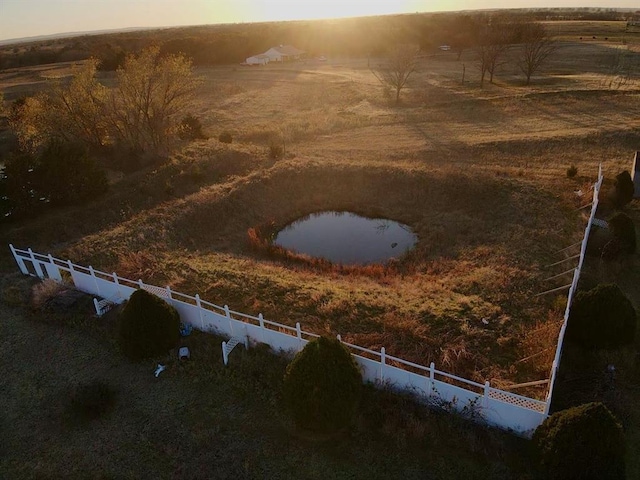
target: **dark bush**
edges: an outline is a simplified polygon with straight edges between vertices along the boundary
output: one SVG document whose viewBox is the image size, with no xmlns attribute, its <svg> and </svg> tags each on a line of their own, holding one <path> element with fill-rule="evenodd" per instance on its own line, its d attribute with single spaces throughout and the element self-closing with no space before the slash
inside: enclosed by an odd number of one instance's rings
<svg viewBox="0 0 640 480">
<path fill-rule="evenodd" d="M 108 185 L 105 173 L 85 149 L 79 146 L 58 141 L 53 141 L 45 148 L 40 157 L 37 172 L 41 185 L 42 195 L 49 199 L 51 205 L 63 205 L 74 204 L 97 197 L 106 192 Z"/>
<path fill-rule="evenodd" d="M 192 115 L 186 115 L 182 120 L 179 126 L 179 137 L 183 140 L 193 140 L 202 139 L 204 140 L 208 138 L 204 133 L 202 125 L 199 119 Z"/>
<path fill-rule="evenodd" d="M 629 216 L 619 211 L 608 220 L 609 227 L 614 237 L 621 245 L 624 252 L 631 254 L 635 253 L 636 249 L 636 235 L 634 223 Z"/>
<path fill-rule="evenodd" d="M 118 319 L 118 338 L 121 349 L 126 356 L 134 361 L 155 356 L 164 355 L 178 343 L 180 320 L 178 312 L 170 305 L 160 298 L 144 290 L 138 290 L 133 293 L 121 312 Z"/>
<path fill-rule="evenodd" d="M 78 419 L 82 421 L 88 421 L 96 419 L 103 415 L 112 409 L 116 402 L 117 396 L 116 391 L 109 385 L 103 382 L 97 381 L 79 385 L 72 391 L 70 402 L 71 413 Z"/>
<path fill-rule="evenodd" d="M 566 339 L 588 349 L 611 349 L 632 343 L 634 339 L 636 330 L 636 313 L 631 303 L 616 284 L 601 284 L 590 290 L 578 292 L 572 303 L 566 333 Z"/>
<path fill-rule="evenodd" d="M 574 165 L 572 165 L 567 169 L 566 174 L 568 178 L 573 178 L 577 175 L 578 171 L 577 167 Z"/>
<path fill-rule="evenodd" d="M 615 189 L 613 195 L 613 202 L 619 209 L 630 203 L 633 198 L 634 192 L 634 184 L 628 171 L 624 171 L 616 176 L 615 183 Z"/>
<path fill-rule="evenodd" d="M 357 364 L 347 349 L 338 340 L 321 337 L 308 343 L 303 350 L 299 352 L 287 368 L 284 380 L 284 398 L 294 418 L 296 425 L 305 429 L 322 432 L 333 432 L 348 426 L 359 403 L 362 387 L 361 373 Z"/>
<path fill-rule="evenodd" d="M 227 131 L 225 131 L 220 134 L 218 139 L 221 143 L 225 143 L 229 144 L 233 142 L 233 137 L 231 133 Z"/>
<path fill-rule="evenodd" d="M 545 474 L 544 478 L 555 479 L 613 480 L 625 478 L 625 441 L 622 428 L 608 409 L 601 403 L 591 403 L 556 412 L 546 419 L 536 430 L 533 436 L 533 442 L 539 456 L 540 463 Z"/>
<path fill-rule="evenodd" d="M 44 204 L 59 205 L 77 204 L 102 195 L 107 189 L 108 185 L 105 173 L 87 153 L 85 149 L 78 146 L 58 141 L 52 141 L 40 155 L 19 154 L 10 156 L 6 161 L 0 180 L 0 193 L 3 197 L 0 205 L 3 213 L 15 217 L 42 211 Z"/>
</svg>

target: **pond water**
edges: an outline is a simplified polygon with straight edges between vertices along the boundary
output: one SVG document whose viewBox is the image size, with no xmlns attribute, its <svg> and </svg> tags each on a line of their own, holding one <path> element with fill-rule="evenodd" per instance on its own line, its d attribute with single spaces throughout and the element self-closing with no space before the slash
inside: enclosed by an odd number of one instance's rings
<svg viewBox="0 0 640 480">
<path fill-rule="evenodd" d="M 349 264 L 359 264 L 382 263 L 392 258 L 398 257 L 414 246 L 417 241 L 417 237 L 408 226 L 386 219 L 370 219 L 348 212 L 327 211 L 310 215 L 293 222 L 278 233 L 273 243 L 286 249 L 314 257 L 324 258 L 334 263 Z"/>
</svg>

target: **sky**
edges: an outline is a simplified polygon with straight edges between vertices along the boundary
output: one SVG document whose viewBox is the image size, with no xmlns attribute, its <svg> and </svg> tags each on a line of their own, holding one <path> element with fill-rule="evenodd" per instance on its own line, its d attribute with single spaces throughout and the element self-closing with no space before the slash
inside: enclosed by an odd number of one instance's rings
<svg viewBox="0 0 640 480">
<path fill-rule="evenodd" d="M 153 27 L 305 19 L 326 18 L 434 11 L 453 11 L 470 9 L 507 8 L 570 7 L 640 8 L 640 0 L 0 0 L 0 40 L 72 32 L 78 32 L 135 27 Z"/>
</svg>

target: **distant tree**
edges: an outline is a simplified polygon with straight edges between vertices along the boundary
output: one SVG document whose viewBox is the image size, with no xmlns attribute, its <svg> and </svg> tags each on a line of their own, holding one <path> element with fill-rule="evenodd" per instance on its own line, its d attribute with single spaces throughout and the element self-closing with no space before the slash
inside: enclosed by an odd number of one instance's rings
<svg viewBox="0 0 640 480">
<path fill-rule="evenodd" d="M 395 103 L 398 104 L 401 90 L 405 87 L 408 80 L 416 68 L 417 62 L 417 58 L 419 51 L 418 47 L 411 45 L 397 45 L 388 54 L 386 63 L 380 66 L 377 70 L 373 70 L 374 74 L 383 85 L 387 85 L 395 90 Z"/>
<path fill-rule="evenodd" d="M 161 57 L 158 47 L 152 47 L 143 51 L 138 55 L 129 55 L 121 68 L 117 69 L 117 85 L 111 97 L 111 129 L 115 142 L 133 151 L 141 151 L 159 153 L 167 149 L 169 137 L 178 135 L 181 121 L 187 114 L 193 100 L 199 79 L 194 76 L 190 60 L 183 55 L 169 55 Z"/>
<path fill-rule="evenodd" d="M 146 152 L 159 153 L 167 149 L 171 138 L 184 134 L 183 120 L 187 115 L 199 80 L 193 75 L 190 61 L 180 55 L 159 56 L 158 48 L 149 48 L 136 56 L 130 55 L 118 71 L 116 88 L 108 89 L 95 78 L 99 60 L 91 59 L 75 69 L 73 77 L 69 83 L 56 82 L 46 91 L 26 99 L 12 109 L 9 116 L 10 124 L 18 139 L 21 149 L 26 152 L 39 153 L 51 140 L 59 140 L 65 143 L 78 143 L 85 147 L 95 148 L 110 143 L 138 153 Z"/>
<path fill-rule="evenodd" d="M 521 48 L 518 55 L 517 65 L 526 77 L 526 84 L 529 85 L 531 77 L 558 49 L 557 42 L 550 36 L 548 32 L 542 24 L 534 22 L 521 24 L 518 33 L 521 40 Z"/>
<path fill-rule="evenodd" d="M 494 76 L 498 69 L 506 62 L 505 55 L 513 38 L 514 32 L 512 23 L 498 23 L 488 22 L 479 28 L 477 44 L 474 48 L 477 64 L 481 74 L 481 86 L 483 86 L 486 75 L 488 72 L 490 83 L 493 83 Z"/>
<path fill-rule="evenodd" d="M 71 81 L 65 85 L 58 81 L 47 91 L 25 99 L 15 110 L 10 117 L 10 123 L 18 138 L 21 148 L 25 151 L 34 153 L 40 150 L 52 140 L 59 140 L 68 143 L 79 143 L 88 147 L 102 146 L 106 141 L 108 114 L 106 110 L 107 89 L 94 78 L 98 62 L 94 58 L 75 68 Z"/>
</svg>

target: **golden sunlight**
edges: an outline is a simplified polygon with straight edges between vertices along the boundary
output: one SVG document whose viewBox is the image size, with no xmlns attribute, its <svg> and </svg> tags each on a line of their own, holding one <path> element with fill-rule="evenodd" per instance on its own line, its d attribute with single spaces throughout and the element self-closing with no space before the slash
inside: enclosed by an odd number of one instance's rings
<svg viewBox="0 0 640 480">
<path fill-rule="evenodd" d="M 228 16 L 239 20 L 235 21 L 262 21 L 334 18 L 405 13 L 409 13 L 423 10 L 427 7 L 438 9 L 452 2 L 445 0 L 431 2 L 427 5 L 424 0 L 353 0 L 349 1 L 327 0 L 308 0 L 304 1 L 296 0 L 269 1 L 265 0 L 240 0 L 227 8 L 234 11 L 225 12 Z M 217 17 L 222 12 L 217 11 Z"/>
</svg>

